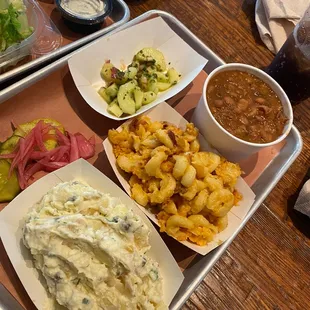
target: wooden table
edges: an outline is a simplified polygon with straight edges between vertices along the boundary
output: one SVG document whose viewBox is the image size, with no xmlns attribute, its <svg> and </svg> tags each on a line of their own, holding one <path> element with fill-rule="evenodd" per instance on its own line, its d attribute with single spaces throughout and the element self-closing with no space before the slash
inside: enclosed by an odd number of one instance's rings
<svg viewBox="0 0 310 310">
<path fill-rule="evenodd" d="M 215 266 L 185 305 L 184 309 L 299 309 L 310 309 L 310 242 L 308 238 L 310 234 L 310 220 L 293 211 L 293 206 L 299 191 L 306 178 L 310 178 L 310 100 L 294 106 L 294 123 L 302 134 L 304 145 L 302 153 L 246 226 L 228 249 L 226 253 Z M 269 64 L 273 57 L 272 53 L 266 48 L 259 37 L 254 18 L 255 0 L 145 0 L 127 0 L 133 18 L 149 10 L 154 9 L 164 10 L 174 15 L 226 62 L 238 62 L 245 63 L 258 67 L 263 67 Z"/>
<path fill-rule="evenodd" d="M 303 136 L 304 144 L 303 152 L 249 222 L 184 306 L 183 309 L 214 309 L 218 310 L 253 309 L 310 309 L 310 243 L 308 238 L 310 234 L 309 220 L 293 211 L 293 206 L 300 187 L 310 174 L 310 100 L 298 105 L 294 106 L 295 124 Z M 273 56 L 261 41 L 256 26 L 254 16 L 255 0 L 127 0 L 133 18 L 151 9 L 159 9 L 172 13 L 226 62 L 241 62 L 260 67 L 268 66 Z M 22 290 L 20 282 L 17 280 L 8 287 Z M 10 266 L 0 266 L 7 271 Z"/>
</svg>

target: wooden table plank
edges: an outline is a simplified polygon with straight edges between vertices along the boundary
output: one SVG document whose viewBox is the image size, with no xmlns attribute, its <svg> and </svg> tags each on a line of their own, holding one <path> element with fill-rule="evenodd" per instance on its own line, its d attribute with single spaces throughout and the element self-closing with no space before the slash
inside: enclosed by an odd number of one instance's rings
<svg viewBox="0 0 310 310">
<path fill-rule="evenodd" d="M 229 248 L 226 254 L 222 257 L 185 305 L 184 309 L 310 309 L 309 266 L 310 254 L 309 233 L 309 220 L 293 211 L 292 207 L 297 194 L 306 177 L 310 164 L 310 99 L 294 107 L 294 123 L 301 133 L 304 141 L 304 147 L 302 153 L 269 196 L 266 201 L 266 205 L 261 207 Z M 198 0 L 194 1 L 174 0 L 127 0 L 133 18 L 151 9 L 164 10 L 174 15 L 226 62 L 242 62 L 261 68 L 266 66 L 271 62 L 273 55 L 264 45 L 260 39 L 255 22 L 255 0 Z"/>
<path fill-rule="evenodd" d="M 301 309 L 309 309 L 310 303 L 309 289 L 310 277 L 310 249 L 303 239 L 292 234 L 290 227 L 285 225 L 269 210 L 262 206 L 233 243 L 225 254 L 212 270 L 183 309 Z"/>
</svg>

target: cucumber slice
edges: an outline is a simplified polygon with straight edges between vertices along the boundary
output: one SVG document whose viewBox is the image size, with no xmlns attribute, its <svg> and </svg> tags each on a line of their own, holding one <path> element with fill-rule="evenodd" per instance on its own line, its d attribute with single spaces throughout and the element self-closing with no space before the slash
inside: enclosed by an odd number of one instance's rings
<svg viewBox="0 0 310 310">
<path fill-rule="evenodd" d="M 172 85 L 176 85 L 180 79 L 179 74 L 174 68 L 170 68 L 167 73 L 168 77 L 169 77 L 169 81 L 171 84 Z"/>
<path fill-rule="evenodd" d="M 123 113 L 123 112 L 120 108 L 116 102 L 118 101 L 114 100 L 109 106 L 107 110 L 110 113 L 118 117 L 120 117 Z"/>
<path fill-rule="evenodd" d="M 125 84 L 128 80 L 128 75 L 129 75 L 128 71 L 122 71 L 118 69 L 117 68 L 116 78 L 112 80 L 116 83 L 116 84 L 121 85 Z"/>
<path fill-rule="evenodd" d="M 171 87 L 171 83 L 167 82 L 169 83 L 162 82 L 158 82 L 157 85 L 159 91 L 164 91 L 170 88 Z"/>
<path fill-rule="evenodd" d="M 112 98 L 106 93 L 106 89 L 105 87 L 101 87 L 98 92 L 98 93 L 108 104 L 112 102 Z"/>
<path fill-rule="evenodd" d="M 138 70 L 136 67 L 128 67 L 128 79 L 132 80 L 133 79 L 134 79 L 137 74 Z"/>
<path fill-rule="evenodd" d="M 128 79 L 128 72 L 126 71 L 122 71 L 116 68 L 113 64 L 109 63 L 104 63 L 104 64 L 101 70 L 101 75 L 102 79 L 108 83 L 113 82 L 117 84 L 124 84 Z M 112 67 L 114 71 L 113 78 L 112 76 Z"/>
<path fill-rule="evenodd" d="M 19 184 L 16 173 L 14 170 L 10 178 L 8 178 L 9 168 L 10 170 L 10 164 L 7 160 L 1 159 L 0 162 L 0 202 L 10 201 L 19 193 L 20 189 Z"/>
<path fill-rule="evenodd" d="M 115 98 L 110 104 L 110 105 L 115 104 L 117 104 L 119 106 L 117 98 Z"/>
<path fill-rule="evenodd" d="M 165 71 L 166 69 L 166 64 L 164 56 L 159 50 L 149 47 L 148 48 L 144 48 L 138 52 L 135 56 L 136 60 L 143 62 L 154 62 L 154 63 L 156 67 L 159 71 Z"/>
<path fill-rule="evenodd" d="M 138 69 L 139 67 L 139 62 L 134 60 L 128 67 L 129 68 L 130 67 L 134 67 Z"/>
<path fill-rule="evenodd" d="M 153 78 L 149 80 L 148 85 L 148 91 L 151 91 L 155 93 L 156 94 L 158 93 L 159 89 L 157 85 L 157 80 Z"/>
<path fill-rule="evenodd" d="M 112 81 L 112 73 L 111 69 L 114 67 L 112 63 L 107 63 L 106 61 L 103 66 L 100 73 L 103 80 L 109 83 L 110 82 Z"/>
<path fill-rule="evenodd" d="M 159 82 L 163 82 L 165 83 L 169 82 L 169 78 L 168 75 L 162 72 L 156 72 L 157 79 Z"/>
<path fill-rule="evenodd" d="M 111 98 L 115 98 L 117 95 L 119 87 L 114 83 L 113 84 L 106 88 L 105 93 Z"/>
<path fill-rule="evenodd" d="M 135 81 L 131 81 L 127 83 L 121 86 L 120 85 L 119 91 L 117 97 L 119 104 L 119 106 L 123 112 L 131 115 L 135 113 L 135 102 L 132 97 L 133 95 L 134 88 L 136 87 L 136 83 Z"/>
<path fill-rule="evenodd" d="M 134 94 L 135 106 L 136 111 L 140 109 L 142 105 L 143 98 L 143 94 L 142 90 L 138 87 L 135 87 L 133 93 Z"/>
<path fill-rule="evenodd" d="M 155 100 L 157 96 L 154 92 L 150 91 L 148 92 L 144 92 L 143 95 L 143 99 L 142 104 L 145 105 L 150 103 Z"/>
</svg>

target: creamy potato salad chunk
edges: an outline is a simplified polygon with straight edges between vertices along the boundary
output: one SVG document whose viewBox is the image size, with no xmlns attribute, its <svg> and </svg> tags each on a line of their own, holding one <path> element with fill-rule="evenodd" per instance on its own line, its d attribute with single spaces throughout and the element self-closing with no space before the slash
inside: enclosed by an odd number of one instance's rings
<svg viewBox="0 0 310 310">
<path fill-rule="evenodd" d="M 34 259 L 35 267 L 41 271 L 46 281 L 49 292 L 60 305 L 73 310 L 122 309 L 167 309 L 163 302 L 162 280 L 158 264 L 145 254 L 150 249 L 149 241 L 149 228 L 145 225 L 140 217 L 136 215 L 117 198 L 112 197 L 108 194 L 102 193 L 84 183 L 77 181 L 73 181 L 59 184 L 50 190 L 34 207 L 29 213 L 24 228 L 24 244 L 29 248 Z"/>
</svg>

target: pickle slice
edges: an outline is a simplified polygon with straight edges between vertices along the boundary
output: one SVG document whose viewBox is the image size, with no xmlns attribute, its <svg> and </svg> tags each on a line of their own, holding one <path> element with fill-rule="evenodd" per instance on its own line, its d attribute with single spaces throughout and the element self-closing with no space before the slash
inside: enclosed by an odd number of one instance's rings
<svg viewBox="0 0 310 310">
<path fill-rule="evenodd" d="M 64 128 L 61 123 L 55 120 L 46 118 L 40 118 L 27 123 L 22 124 L 18 126 L 18 128 L 14 131 L 14 135 L 17 136 L 25 137 L 36 125 L 39 121 L 43 121 L 46 124 L 50 124 L 53 126 L 58 127 L 59 130 L 63 133 L 64 133 Z M 53 138 L 52 138 L 45 140 L 44 144 L 47 149 L 47 150 L 51 150 L 55 148 L 57 145 L 57 140 Z M 55 132 L 56 131 L 52 130 L 48 133 L 50 134 L 54 134 Z"/>
<path fill-rule="evenodd" d="M 20 138 L 21 137 L 13 135 L 3 142 L 0 148 L 0 154 L 5 154 L 12 153 L 14 150 Z"/>
<path fill-rule="evenodd" d="M 64 128 L 61 123 L 57 122 L 56 120 L 50 119 L 37 119 L 30 122 L 19 125 L 17 129 L 14 131 L 13 135 L 3 142 L 0 146 L 0 154 L 5 154 L 12 153 L 17 145 L 20 138 L 20 137 L 24 137 L 35 127 L 38 122 L 42 120 L 44 123 L 49 124 L 56 127 L 63 133 L 65 132 Z M 51 136 L 51 137 L 44 142 L 45 147 L 49 150 L 50 150 L 54 149 L 57 145 L 57 140 Z M 56 132 L 52 129 L 48 134 L 52 135 Z"/>
<path fill-rule="evenodd" d="M 15 198 L 15 197 L 20 191 L 20 189 L 18 179 L 15 171 L 13 171 L 12 175 L 9 179 L 8 176 L 10 167 L 10 163 L 6 160 L 4 159 L 0 159 L 0 202 L 5 202 L 10 201 Z"/>
</svg>

